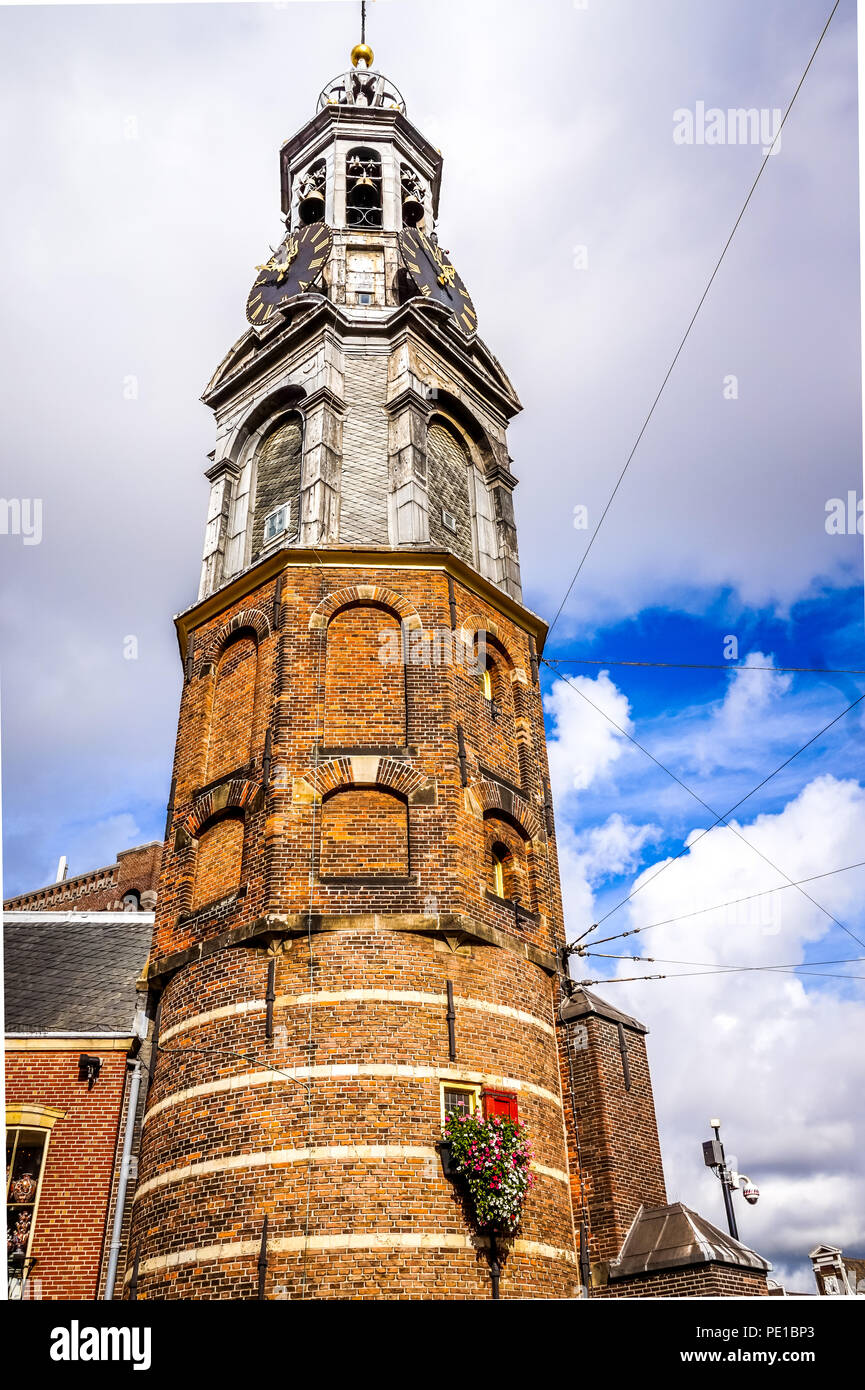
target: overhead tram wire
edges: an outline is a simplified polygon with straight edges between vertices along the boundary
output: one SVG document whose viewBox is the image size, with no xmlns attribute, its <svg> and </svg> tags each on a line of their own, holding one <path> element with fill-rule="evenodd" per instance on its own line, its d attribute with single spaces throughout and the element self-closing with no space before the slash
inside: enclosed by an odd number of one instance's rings
<svg viewBox="0 0 865 1390">
<path fill-rule="evenodd" d="M 865 962 L 865 957 L 834 959 L 823 961 L 805 961 L 798 963 L 768 964 L 734 967 L 722 962 L 690 961 L 677 959 L 586 951 L 585 956 L 596 959 L 629 960 L 635 963 L 670 964 L 704 967 L 708 970 L 723 973 L 733 971 L 770 971 L 793 972 L 820 965 L 833 965 Z"/>
<path fill-rule="evenodd" d="M 584 657 L 545 657 L 546 664 L 552 667 L 564 664 L 581 664 L 601 666 L 621 666 L 689 670 L 722 670 L 734 672 L 761 671 L 784 673 L 806 673 L 834 675 L 865 675 L 865 668 L 824 668 L 747 664 L 719 663 L 685 663 L 620 659 L 608 660 Z"/>
<path fill-rule="evenodd" d="M 712 824 L 700 831 L 696 838 L 669 859 L 652 875 L 600 918 L 583 936 L 594 930 L 652 882 L 673 863 L 691 850 L 696 843 L 718 825 L 722 824 L 786 880 L 788 885 L 797 887 L 798 891 L 861 946 L 865 947 L 865 943 L 843 923 L 814 899 L 729 822 L 727 818 L 854 708 L 865 699 L 864 693 L 843 710 L 723 814 L 719 815 L 709 804 L 620 725 L 566 676 L 560 674 L 560 678 L 568 685 L 662 770 L 716 818 Z M 546 665 L 546 658 L 540 660 Z"/>
<path fill-rule="evenodd" d="M 617 983 L 630 983 L 660 980 L 671 980 L 683 978 L 693 978 L 746 971 L 766 971 L 770 973 L 794 973 L 797 977 L 803 973 L 813 977 L 844 980 L 865 980 L 865 975 L 836 974 L 828 972 L 804 970 L 786 971 L 779 967 L 733 967 L 704 971 L 685 971 L 672 974 L 657 974 L 628 977 L 618 977 L 576 980 L 572 983 L 581 988 L 601 985 L 605 986 Z"/>
<path fill-rule="evenodd" d="M 681 340 L 630 452 L 550 626 L 547 633 L 547 641 L 553 632 L 601 528 L 645 433 L 718 273 L 768 162 L 774 150 L 790 112 L 837 10 L 840 0 L 835 0 L 833 6 L 784 114 L 774 138 L 765 155 L 734 224 Z"/>
<path fill-rule="evenodd" d="M 706 907 L 673 917 L 627 930 L 607 937 L 594 939 L 592 945 L 605 944 L 628 937 L 634 934 L 640 934 L 657 927 L 674 923 L 721 910 L 795 887 L 817 880 L 865 866 L 865 860 L 853 864 L 815 875 L 794 882 L 783 884 L 716 905 Z M 576 954 L 592 955 L 596 953 L 587 951 L 576 951 Z"/>
</svg>

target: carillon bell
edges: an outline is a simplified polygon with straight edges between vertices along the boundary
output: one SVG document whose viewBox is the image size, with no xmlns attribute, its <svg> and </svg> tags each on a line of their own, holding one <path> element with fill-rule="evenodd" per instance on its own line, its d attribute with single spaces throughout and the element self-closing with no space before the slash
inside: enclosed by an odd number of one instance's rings
<svg viewBox="0 0 865 1390">
<path fill-rule="evenodd" d="M 418 190 L 410 189 L 404 193 L 402 206 L 403 220 L 406 225 L 413 226 L 417 225 L 424 216 L 425 209 Z"/>
<path fill-rule="evenodd" d="M 325 209 L 325 200 L 323 190 L 319 187 L 314 187 L 303 194 L 299 203 L 299 213 L 301 221 L 305 224 L 311 224 L 323 220 Z"/>
<path fill-rule="evenodd" d="M 378 193 L 374 182 L 367 174 L 363 174 L 354 184 L 351 190 L 351 196 L 352 204 L 356 207 L 365 207 L 370 208 L 378 206 Z"/>
</svg>

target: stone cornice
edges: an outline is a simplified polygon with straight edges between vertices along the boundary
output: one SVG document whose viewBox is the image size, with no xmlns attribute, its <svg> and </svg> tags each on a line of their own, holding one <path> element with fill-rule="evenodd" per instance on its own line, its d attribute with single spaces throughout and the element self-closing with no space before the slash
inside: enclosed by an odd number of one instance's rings
<svg viewBox="0 0 865 1390">
<path fill-rule="evenodd" d="M 224 931 L 185 950 L 148 962 L 147 982 L 150 987 L 161 989 L 173 975 L 190 964 L 236 946 L 256 944 L 265 947 L 276 941 L 332 932 L 366 931 L 380 929 L 441 937 L 461 937 L 499 947 L 533 963 L 550 975 L 556 975 L 558 968 L 556 956 L 498 929 L 461 914 L 430 915 L 402 913 L 327 914 L 302 912 L 296 914 L 268 913 L 252 921 Z"/>
<path fill-rule="evenodd" d="M 175 621 L 181 659 L 185 659 L 189 634 L 279 574 L 297 567 L 328 569 L 371 569 L 438 570 L 454 578 L 535 639 L 539 656 L 542 652 L 547 630 L 545 621 L 509 596 L 457 557 L 447 552 L 418 549 L 393 550 L 387 547 L 358 549 L 324 545 L 315 548 L 289 547 L 278 550 L 243 572 L 220 589 L 176 616 Z"/>
</svg>

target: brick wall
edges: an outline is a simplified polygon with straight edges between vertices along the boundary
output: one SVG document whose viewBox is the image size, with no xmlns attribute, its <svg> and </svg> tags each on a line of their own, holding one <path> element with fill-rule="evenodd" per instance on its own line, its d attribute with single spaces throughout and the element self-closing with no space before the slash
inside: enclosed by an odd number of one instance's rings
<svg viewBox="0 0 865 1390">
<path fill-rule="evenodd" d="M 92 1051 L 102 1059 L 102 1068 L 92 1090 L 78 1076 L 79 1048 L 64 1050 L 6 1050 L 6 1105 L 23 1104 L 43 1105 L 65 1110 L 65 1117 L 53 1124 L 30 1254 L 38 1259 L 32 1277 L 40 1280 L 42 1299 L 91 1300 L 96 1298 L 110 1234 L 107 1228 L 113 1169 L 117 1148 L 125 1086 L 126 1052 L 99 1048 Z"/>
<path fill-rule="evenodd" d="M 159 877 L 162 848 L 161 844 L 148 844 L 119 853 L 114 865 L 90 871 L 44 888 L 5 901 L 4 906 L 7 910 L 86 911 L 122 910 L 122 897 L 127 891 L 134 890 L 140 894 L 155 894 Z M 151 898 L 141 906 L 151 908 L 155 899 Z"/>
<path fill-rule="evenodd" d="M 319 863 L 322 876 L 356 876 L 362 874 L 404 877 L 409 873 L 408 820 L 406 803 L 392 793 L 369 789 L 337 791 L 323 803 Z"/>
<path fill-rule="evenodd" d="M 766 1296 L 768 1292 L 766 1274 L 717 1263 L 687 1267 L 627 1279 L 612 1281 L 604 1287 L 591 1289 L 590 1298 L 718 1298 Z"/>
<path fill-rule="evenodd" d="M 644 1033 L 626 1025 L 623 1030 L 627 1055 L 628 1089 L 617 1024 L 609 1019 L 587 1016 L 561 1030 L 563 1086 L 570 1108 L 572 1084 L 576 1126 L 571 1126 L 570 1143 L 575 1213 L 587 1216 L 590 1234 L 590 1256 L 592 1263 L 612 1260 L 617 1254 L 640 1205 L 663 1206 L 667 1201 Z"/>
<path fill-rule="evenodd" d="M 328 629 L 326 652 L 324 741 L 327 747 L 341 748 L 348 745 L 403 746 L 406 740 L 405 707 L 405 674 L 401 658 L 400 627 L 398 620 L 384 609 L 364 606 L 346 609 L 334 618 Z M 380 661 L 381 653 L 391 654 L 394 648 L 399 655 L 396 661 Z M 383 648 L 381 634 L 388 634 L 391 643 Z"/>
<path fill-rule="evenodd" d="M 201 836 L 195 859 L 195 882 L 193 898 L 194 910 L 222 898 L 237 888 L 241 880 L 244 831 L 243 823 L 239 818 L 227 817 L 212 824 Z"/>
<path fill-rule="evenodd" d="M 176 788 L 155 929 L 152 972 L 162 989 L 160 1052 L 147 1110 L 131 1247 L 141 1247 L 139 1297 L 254 1297 L 261 1222 L 270 1216 L 269 1296 L 353 1295 L 489 1297 L 487 1255 L 437 1157 L 443 1080 L 514 1091 L 535 1146 L 538 1171 L 519 1238 L 506 1253 L 502 1296 L 571 1297 L 577 1278 L 562 1095 L 554 1023 L 555 950 L 563 939 L 556 853 L 545 810 L 546 756 L 540 690 L 533 678 L 528 632 L 510 615 L 435 568 L 285 565 L 275 631 L 276 577 L 233 598 L 194 629 L 191 672 L 183 691 L 175 765 Z M 256 631 L 257 661 L 245 663 L 250 742 L 214 793 L 201 776 L 221 647 L 239 629 Z M 214 813 L 243 816 L 243 882 L 212 904 L 189 892 Z M 436 633 L 456 627 L 492 633 L 504 718 L 494 719 L 475 670 L 434 659 Z M 488 851 L 493 823 L 525 860 L 523 913 L 490 892 Z M 378 634 L 387 623 L 404 626 L 421 658 L 390 670 L 378 661 Z M 446 1016 L 448 980 L 456 997 L 457 1058 L 450 1059 Z M 272 1039 L 266 1037 L 268 962 L 277 962 Z M 261 782 L 269 728 L 270 778 Z"/>
<path fill-rule="evenodd" d="M 250 637 L 241 632 L 226 647 L 220 657 L 215 676 L 212 710 L 210 717 L 205 782 L 210 784 L 235 768 L 244 766 L 249 760 L 256 680 L 257 643 Z"/>
</svg>

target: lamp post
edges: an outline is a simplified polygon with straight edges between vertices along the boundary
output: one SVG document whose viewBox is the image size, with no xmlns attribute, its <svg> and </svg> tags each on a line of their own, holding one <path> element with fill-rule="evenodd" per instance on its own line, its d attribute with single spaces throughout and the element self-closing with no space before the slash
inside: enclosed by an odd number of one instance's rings
<svg viewBox="0 0 865 1390">
<path fill-rule="evenodd" d="M 729 1231 L 732 1237 L 738 1241 L 739 1237 L 732 1199 L 733 1180 L 727 1167 L 723 1144 L 720 1138 L 720 1119 L 713 1118 L 708 1121 L 714 1133 L 715 1139 L 703 1142 L 703 1152 L 705 1165 L 713 1169 L 721 1182 Z"/>
</svg>

